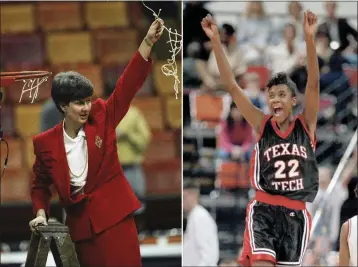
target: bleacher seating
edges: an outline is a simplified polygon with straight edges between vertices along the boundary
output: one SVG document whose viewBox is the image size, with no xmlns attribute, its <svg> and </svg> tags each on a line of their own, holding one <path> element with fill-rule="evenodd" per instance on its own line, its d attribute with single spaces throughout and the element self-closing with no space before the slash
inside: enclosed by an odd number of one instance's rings
<svg viewBox="0 0 358 267">
<path fill-rule="evenodd" d="M 225 111 L 225 107 L 228 103 L 229 99 L 227 95 L 223 96 L 218 96 L 197 92 L 192 92 L 189 97 L 190 97 L 190 110 L 191 118 L 193 122 L 207 122 L 208 127 L 213 127 L 219 124 L 224 115 Z"/>
<path fill-rule="evenodd" d="M 3 176 L 1 182 L 2 183 L 1 190 L 1 203 L 15 202 L 20 203 L 28 203 L 30 200 L 30 171 L 26 168 L 6 168 L 6 175 Z"/>
<path fill-rule="evenodd" d="M 39 2 L 36 7 L 38 24 L 42 30 L 48 32 L 52 31 L 71 30 L 78 30 L 82 28 L 84 23 L 82 19 L 81 8 L 81 4 L 78 2 Z"/>
<path fill-rule="evenodd" d="M 3 131 L 4 137 L 13 136 L 15 136 L 16 132 L 14 118 L 14 109 L 12 105 L 8 104 L 4 105 L 2 105 L 1 110 L 1 115 L 0 113 L 1 119 L 1 124 Z M 5 102 L 6 97 L 5 93 L 3 96 L 4 102 Z"/>
<path fill-rule="evenodd" d="M 242 163 L 235 162 L 229 161 L 225 161 L 227 162 L 221 162 L 218 167 L 217 174 L 217 183 L 220 188 L 226 189 L 249 188 L 249 164 L 244 162 Z"/>
<path fill-rule="evenodd" d="M 160 162 L 167 159 L 172 159 L 177 157 L 177 148 L 175 142 L 175 133 L 172 131 L 161 131 L 155 130 L 152 134 L 152 138 L 150 143 L 146 151 L 145 156 L 145 161 L 150 162 L 148 161 Z"/>
<path fill-rule="evenodd" d="M 143 167 L 144 171 L 146 175 L 147 191 L 147 195 L 156 195 L 154 196 L 163 195 L 168 195 L 175 194 L 179 191 L 181 191 L 181 179 L 182 175 L 180 166 L 181 166 L 181 158 L 167 158 L 160 161 L 148 162 L 144 162 Z"/>
<path fill-rule="evenodd" d="M 29 4 L 19 4 L 11 5 L 1 4 L 0 9 L 0 18 L 1 30 L 2 34 L 5 33 L 23 33 L 34 32 L 36 28 L 35 17 L 35 11 L 34 13 L 35 8 L 33 4 Z"/>
<path fill-rule="evenodd" d="M 143 114 L 149 125 L 151 129 L 163 130 L 164 128 L 164 119 L 163 108 L 161 100 L 159 97 L 140 97 L 142 98 L 137 98 L 133 100 L 133 105 L 139 108 Z"/>
<path fill-rule="evenodd" d="M 257 65 L 259 66 L 248 66 L 246 73 L 256 73 L 259 75 L 260 79 L 260 88 L 263 89 L 266 87 L 266 84 L 269 79 L 271 74 L 269 69 L 265 66 L 261 66 Z"/>
<path fill-rule="evenodd" d="M 20 105 L 16 106 L 15 111 L 15 125 L 17 132 L 20 136 L 25 137 L 33 136 L 39 133 L 40 133 L 40 116 L 39 116 L 41 109 L 41 105 L 39 104 L 22 104 L 24 105 Z"/>
<path fill-rule="evenodd" d="M 7 164 L 7 168 L 12 169 L 22 169 L 26 167 L 25 160 L 25 156 L 23 153 L 23 148 L 25 143 L 24 140 L 17 138 L 7 138 L 8 145 L 9 149 L 9 156 Z M 5 158 L 7 154 L 7 150 L 6 146 L 2 145 L 1 148 L 0 152 L 1 158 L 0 164 L 1 170 L 2 170 L 4 163 Z"/>
<path fill-rule="evenodd" d="M 131 58 L 133 54 L 137 49 L 138 39 L 138 32 L 134 29 L 127 29 L 113 29 L 97 30 L 93 32 L 95 54 L 98 61 L 102 64 L 127 64 Z"/>
<path fill-rule="evenodd" d="M 78 32 L 67 32 L 49 33 L 47 37 L 47 43 L 48 61 L 52 64 L 56 65 L 66 63 L 88 63 L 93 61 L 92 45 L 91 38 L 91 33 L 88 31 L 80 31 Z"/>
<path fill-rule="evenodd" d="M 43 66 L 45 61 L 45 57 L 43 43 L 43 38 L 40 34 L 34 33 L 23 33 L 19 34 L 1 34 L 1 56 L 2 66 L 5 70 L 10 71 L 16 69 L 22 69 L 31 70 L 31 68 L 36 68 L 38 69 Z"/>
<path fill-rule="evenodd" d="M 85 19 L 87 24 L 90 29 L 106 28 L 111 27 L 128 27 L 129 23 L 127 9 L 127 3 L 123 2 L 107 2 L 109 3 L 101 2 L 85 2 Z"/>
</svg>

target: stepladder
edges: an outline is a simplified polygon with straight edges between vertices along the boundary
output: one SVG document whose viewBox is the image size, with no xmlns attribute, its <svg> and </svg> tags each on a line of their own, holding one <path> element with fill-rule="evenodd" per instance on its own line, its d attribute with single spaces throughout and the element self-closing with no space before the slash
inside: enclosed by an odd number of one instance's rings
<svg viewBox="0 0 358 267">
<path fill-rule="evenodd" d="M 54 221 L 49 221 L 48 225 L 44 226 L 38 226 L 36 231 L 33 232 L 31 237 L 30 244 L 26 260 L 25 267 L 45 267 L 50 250 L 51 251 L 55 262 L 57 267 L 80 267 L 80 265 L 76 253 L 74 245 L 71 239 L 69 234 L 68 227 L 58 222 Z"/>
</svg>

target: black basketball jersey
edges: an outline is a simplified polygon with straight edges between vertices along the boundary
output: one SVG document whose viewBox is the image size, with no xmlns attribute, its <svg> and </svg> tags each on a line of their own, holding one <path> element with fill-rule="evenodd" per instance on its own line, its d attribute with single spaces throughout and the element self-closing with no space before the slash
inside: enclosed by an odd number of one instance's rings
<svg viewBox="0 0 358 267">
<path fill-rule="evenodd" d="M 302 116 L 301 114 L 293 120 L 285 133 L 280 132 L 276 123 L 271 117 L 265 116 L 265 123 L 261 132 L 261 137 L 256 144 L 251 160 L 251 169 L 250 173 L 252 186 L 257 190 L 261 190 L 274 195 L 281 195 L 295 200 L 299 200 L 307 202 L 313 202 L 318 190 L 318 169 L 314 151 L 315 145 L 310 138 Z"/>
</svg>

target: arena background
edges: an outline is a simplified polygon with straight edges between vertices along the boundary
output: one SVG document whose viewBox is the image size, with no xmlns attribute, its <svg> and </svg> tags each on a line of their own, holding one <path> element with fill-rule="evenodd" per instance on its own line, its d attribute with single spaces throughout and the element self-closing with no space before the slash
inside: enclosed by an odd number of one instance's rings
<svg viewBox="0 0 358 267">
<path fill-rule="evenodd" d="M 0 4 L 1 26 L 1 71 L 49 70 L 55 75 L 58 71 L 75 70 L 88 77 L 94 83 L 96 96 L 106 98 L 111 92 L 117 79 L 122 72 L 144 37 L 150 24 L 154 19 L 153 14 L 139 2 L 9 2 Z M 146 196 L 141 200 L 145 209 L 135 216 L 139 231 L 144 266 L 180 266 L 181 260 L 181 100 L 176 100 L 173 88 L 174 78 L 165 76 L 161 71 L 161 67 L 171 55 L 169 52 L 168 33 L 164 32 L 162 38 L 155 46 L 152 54 L 155 61 L 152 72 L 133 102 L 142 112 L 152 131 L 152 137 L 142 165 L 145 173 L 147 186 Z M 1 206 L 0 210 L 1 252 L 1 266 L 20 266 L 25 260 L 30 234 L 28 223 L 33 217 L 29 191 L 34 159 L 32 137 L 40 132 L 40 114 L 43 103 L 50 97 L 51 79 L 40 86 L 38 97 L 32 105 L 26 93 L 19 105 L 19 101 L 22 85 L 21 81 L 8 88 L 0 88 L 4 95 L 1 107 L 1 125 L 10 150 L 7 168 L 1 180 Z M 181 33 L 181 2 L 148 2 L 147 5 L 157 12 L 162 9 L 160 15 L 168 28 L 176 29 Z M 63 213 L 55 194 L 52 204 L 50 216 L 63 222 Z M 1 170 L 3 166 L 6 148 L 3 142 L 1 148 Z M 178 70 L 181 69 L 181 53 L 177 57 Z"/>
<path fill-rule="evenodd" d="M 199 34 L 200 26 L 194 28 L 193 23 L 200 23 L 201 18 L 194 18 L 188 22 L 185 16 L 189 3 L 185 1 L 183 22 L 184 42 L 183 80 L 184 84 L 183 111 L 183 179 L 196 179 L 200 181 L 201 189 L 200 203 L 209 210 L 216 221 L 219 228 L 220 260 L 231 260 L 237 257 L 242 247 L 246 208 L 248 202 L 254 195 L 249 182 L 247 161 L 236 162 L 229 160 L 221 160 L 219 154 L 220 122 L 226 119 L 231 101 L 230 97 L 222 91 L 208 90 L 199 75 L 193 75 L 197 62 L 201 61 L 209 67 L 207 59 L 199 53 L 190 55 L 190 51 L 185 49 L 190 42 L 205 43 L 205 37 L 194 36 L 194 32 Z M 344 68 L 336 78 L 329 89 L 321 90 L 320 112 L 317 133 L 318 144 L 316 154 L 320 168 L 330 170 L 327 178 L 329 182 L 357 127 L 357 42 L 352 40 L 351 44 L 355 53 L 350 64 L 345 64 Z M 202 7 L 196 10 L 198 16 L 205 16 L 206 12 L 210 12 L 221 27 L 223 23 L 231 24 L 236 30 L 233 40 L 240 34 L 240 22 L 244 15 L 247 2 L 229 2 L 205 1 Z M 319 236 L 310 245 L 304 265 L 308 266 L 314 264 L 325 266 L 337 264 L 337 253 L 338 247 L 334 242 L 327 242 L 329 234 L 320 222 L 317 232 Z M 264 2 L 264 8 L 267 18 L 271 22 L 277 33 L 288 19 L 288 8 L 289 2 Z M 264 87 L 267 80 L 272 73 L 271 62 L 265 60 L 260 63 L 248 64 L 245 74 L 257 73 L 260 79 L 261 97 L 265 98 Z M 357 2 L 337 2 L 337 17 L 346 18 L 349 24 L 356 30 L 357 26 Z M 352 198 L 352 190 L 357 182 L 357 161 L 356 154 L 348 162 L 344 169 L 347 173 L 348 177 L 343 191 L 348 189 L 350 198 Z M 319 24 L 325 19 L 326 11 L 323 2 L 301 2 L 303 11 L 310 8 L 319 18 Z M 357 201 L 346 201 L 341 208 L 338 229 L 351 213 L 357 211 Z M 349 84 L 344 91 L 339 91 L 338 95 L 333 93 L 341 84 Z M 339 195 L 331 195 L 332 202 L 339 199 Z M 329 214 L 326 209 L 323 215 Z M 340 111 L 335 110 L 341 105 Z M 275 47 L 278 43 L 270 45 Z M 184 230 L 186 222 L 184 218 Z M 282 33 L 278 32 L 279 38 Z M 332 245 L 327 249 L 329 243 Z"/>
</svg>

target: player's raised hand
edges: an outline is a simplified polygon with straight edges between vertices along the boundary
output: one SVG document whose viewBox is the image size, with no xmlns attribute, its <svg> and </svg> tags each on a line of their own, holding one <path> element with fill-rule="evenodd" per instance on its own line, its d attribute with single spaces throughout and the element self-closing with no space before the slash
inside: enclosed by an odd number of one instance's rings
<svg viewBox="0 0 358 267">
<path fill-rule="evenodd" d="M 219 33 L 219 31 L 216 23 L 210 14 L 209 14 L 204 18 L 202 19 L 201 24 L 202 27 L 205 33 L 211 40 L 214 38 L 220 38 Z"/>
<path fill-rule="evenodd" d="M 151 25 L 147 33 L 146 38 L 152 45 L 158 41 L 163 32 L 164 28 L 164 23 L 162 19 L 158 18 L 151 24 Z"/>
<path fill-rule="evenodd" d="M 304 32 L 306 37 L 314 37 L 317 27 L 317 17 L 314 13 L 309 10 L 308 9 L 305 13 L 304 11 L 304 18 L 303 22 Z"/>
</svg>

